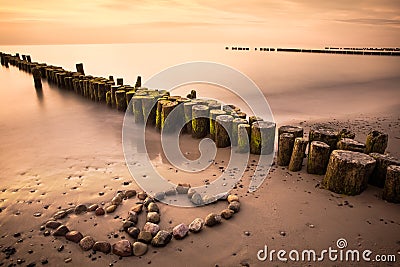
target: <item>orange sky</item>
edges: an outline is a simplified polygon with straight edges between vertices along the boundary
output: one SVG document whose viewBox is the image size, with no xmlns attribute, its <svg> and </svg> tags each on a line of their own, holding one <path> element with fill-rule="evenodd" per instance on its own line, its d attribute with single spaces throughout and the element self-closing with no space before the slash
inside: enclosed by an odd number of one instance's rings
<svg viewBox="0 0 400 267">
<path fill-rule="evenodd" d="M 333 1 L 323 0 L 242 0 L 238 1 L 222 0 L 176 0 L 172 1 L 164 0 L 87 0 L 83 1 L 67 0 L 0 0 L 0 45 L 39 44 L 102 43 L 147 42 L 207 42 L 257 44 L 302 44 L 312 46 L 329 45 L 348 46 L 400 46 L 400 0 L 337 0 Z"/>
</svg>

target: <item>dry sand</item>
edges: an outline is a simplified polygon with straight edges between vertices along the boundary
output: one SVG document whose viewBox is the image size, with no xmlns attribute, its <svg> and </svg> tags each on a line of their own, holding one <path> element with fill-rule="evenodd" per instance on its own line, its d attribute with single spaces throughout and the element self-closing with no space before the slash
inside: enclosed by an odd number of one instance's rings
<svg viewBox="0 0 400 267">
<path fill-rule="evenodd" d="M 54 95 L 60 94 L 66 103 L 58 109 L 68 114 L 68 102 L 76 102 L 90 113 L 99 113 L 99 117 L 94 118 L 83 113 L 72 115 L 87 122 L 78 129 L 51 128 L 53 121 L 62 119 L 59 114 L 46 113 L 46 122 L 32 122 L 31 127 L 41 127 L 42 131 L 29 134 L 29 127 L 23 132 L 19 129 L 9 128 L 6 121 L 0 125 L 1 133 L 6 142 L 2 141 L 0 145 L 1 178 L 0 193 L 0 242 L 1 250 L 9 246 L 15 247 L 16 253 L 6 260 L 5 253 L 0 253 L 0 265 L 8 266 L 20 259 L 24 261 L 21 266 L 34 262 L 40 267 L 45 258 L 50 266 L 146 266 L 300 266 L 316 266 L 316 263 L 306 263 L 258 262 L 256 253 L 266 245 L 271 249 L 313 249 L 317 251 L 331 247 L 335 248 L 337 239 L 346 238 L 349 248 L 369 249 L 376 253 L 397 255 L 398 261 L 400 250 L 400 205 L 385 202 L 380 197 L 381 189 L 370 186 L 361 195 L 349 197 L 332 193 L 319 187 L 322 176 L 307 174 L 305 170 L 293 173 L 282 167 L 273 166 L 263 185 L 255 193 L 247 193 L 247 185 L 257 157 L 251 156 L 248 170 L 233 193 L 240 195 L 241 211 L 232 218 L 213 228 L 207 228 L 199 234 L 191 234 L 183 240 L 173 240 L 166 248 L 152 248 L 142 257 L 120 258 L 114 255 L 82 251 L 77 244 L 67 241 L 62 237 L 44 236 L 40 228 L 58 209 L 72 207 L 79 204 L 107 203 L 120 190 L 134 189 L 140 191 L 127 169 L 122 152 L 121 137 L 122 114 L 82 99 L 77 96 L 56 91 L 45 83 L 44 92 L 52 89 Z M 379 129 L 389 134 L 389 146 L 387 151 L 394 156 L 400 157 L 400 121 L 398 110 L 390 113 L 383 104 L 370 113 L 358 110 L 349 115 L 343 114 L 329 118 L 322 116 L 311 121 L 305 114 L 292 119 L 278 104 L 282 96 L 268 98 L 280 126 L 288 123 L 305 127 L 306 131 L 315 123 L 325 123 L 339 129 L 347 127 L 355 132 L 357 140 L 364 141 L 366 133 L 371 129 Z M 136 202 L 136 198 L 125 201 L 114 213 L 99 217 L 93 214 L 71 215 L 61 221 L 70 228 L 92 236 L 97 240 L 104 240 L 112 243 L 125 238 L 130 239 L 126 233 L 119 231 L 122 219 Z M 221 201 L 216 204 L 194 209 L 173 207 L 161 204 L 161 228 L 169 228 L 183 222 L 188 224 L 196 217 L 204 217 L 211 212 L 220 212 L 227 204 Z M 219 166 L 226 166 L 228 153 L 223 152 L 218 155 L 210 169 L 194 178 L 173 168 L 159 156 L 154 155 L 154 161 L 163 172 L 171 177 L 202 183 L 220 172 Z M 196 141 L 188 136 L 182 136 L 183 149 L 194 157 L 198 154 Z M 331 110 L 326 110 L 324 102 L 319 101 L 312 108 L 320 108 L 325 113 L 336 114 Z M 319 266 L 349 266 L 357 264 L 325 262 Z M 31 82 L 29 77 L 22 75 L 22 82 Z M 144 225 L 144 218 L 140 218 L 138 226 Z M 73 259 L 68 264 L 63 261 L 68 258 Z M 395 264 L 382 264 L 382 266 L 395 266 Z M 10 138 L 15 135 L 27 138 Z M 33 215 L 39 211 L 39 218 Z M 63 245 L 63 251 L 56 250 Z M 375 102 L 373 96 L 368 101 Z"/>
</svg>

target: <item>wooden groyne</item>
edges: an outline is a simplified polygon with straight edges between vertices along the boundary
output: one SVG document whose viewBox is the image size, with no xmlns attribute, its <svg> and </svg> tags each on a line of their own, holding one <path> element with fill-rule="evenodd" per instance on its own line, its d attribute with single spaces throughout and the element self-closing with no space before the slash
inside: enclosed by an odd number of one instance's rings
<svg viewBox="0 0 400 267">
<path fill-rule="evenodd" d="M 327 47 L 319 49 L 301 48 L 287 48 L 279 47 L 275 48 L 271 47 L 256 47 L 252 49 L 248 47 L 232 46 L 233 47 L 226 46 L 225 49 L 228 50 L 230 49 L 234 51 L 251 51 L 251 50 L 263 52 L 278 52 L 301 53 L 308 53 L 329 54 L 333 54 L 356 55 L 361 55 L 384 56 L 400 56 L 400 48 L 361 48 L 343 47 L 345 48 L 339 47 Z"/>
</svg>

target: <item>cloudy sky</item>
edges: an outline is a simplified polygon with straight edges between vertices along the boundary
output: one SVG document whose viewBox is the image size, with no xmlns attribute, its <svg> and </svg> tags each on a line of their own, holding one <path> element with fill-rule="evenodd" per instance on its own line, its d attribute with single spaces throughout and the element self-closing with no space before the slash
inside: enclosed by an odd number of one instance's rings
<svg viewBox="0 0 400 267">
<path fill-rule="evenodd" d="M 262 44 L 296 43 L 310 45 L 335 44 L 339 46 L 400 46 L 400 0 L 334 0 L 245 0 L 171 0 L 87 0 L 83 1 L 67 0 L 0 0 L 0 45 L 35 44 L 104 43 L 149 42 L 204 42 Z"/>
</svg>

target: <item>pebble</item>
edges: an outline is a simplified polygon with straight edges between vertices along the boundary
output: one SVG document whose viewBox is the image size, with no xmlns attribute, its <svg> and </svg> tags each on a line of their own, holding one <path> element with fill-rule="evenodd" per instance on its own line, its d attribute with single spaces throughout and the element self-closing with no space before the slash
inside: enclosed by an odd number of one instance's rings
<svg viewBox="0 0 400 267">
<path fill-rule="evenodd" d="M 71 231 L 69 232 L 65 235 L 66 239 L 75 243 L 76 243 L 80 242 L 83 237 L 83 235 L 78 231 Z"/>
<path fill-rule="evenodd" d="M 137 228 L 135 227 L 131 227 L 126 230 L 126 231 L 129 235 L 130 236 L 134 239 L 137 239 L 140 232 L 141 231 Z"/>
<path fill-rule="evenodd" d="M 233 210 L 229 209 L 226 209 L 222 210 L 220 214 L 222 218 L 227 219 L 229 219 L 233 216 L 234 212 Z"/>
<path fill-rule="evenodd" d="M 98 204 L 93 204 L 89 206 L 87 210 L 88 212 L 92 212 L 96 210 L 99 206 Z"/>
<path fill-rule="evenodd" d="M 156 223 L 156 224 L 160 222 L 160 215 L 156 212 L 149 212 L 147 215 L 147 222 L 149 222 Z"/>
<path fill-rule="evenodd" d="M 162 247 L 168 244 L 170 241 L 172 237 L 172 234 L 169 232 L 165 230 L 162 230 L 158 232 L 156 236 L 152 239 L 151 244 L 155 247 Z"/>
<path fill-rule="evenodd" d="M 105 213 L 111 213 L 115 211 L 117 207 L 118 206 L 114 204 L 112 205 L 111 205 L 107 207 L 106 207 L 105 211 L 107 212 Z"/>
<path fill-rule="evenodd" d="M 157 213 L 159 212 L 159 208 L 157 204 L 153 202 L 149 204 L 148 207 L 148 211 L 151 212 L 157 212 Z"/>
<path fill-rule="evenodd" d="M 190 186 L 177 185 L 179 186 L 176 187 L 176 190 L 178 194 L 187 194 L 189 190 Z"/>
<path fill-rule="evenodd" d="M 142 191 L 143 192 L 139 192 L 137 195 L 137 198 L 141 200 L 145 200 L 147 196 L 147 194 L 146 193 Z"/>
<path fill-rule="evenodd" d="M 127 220 L 131 221 L 136 224 L 138 221 L 138 215 L 137 213 L 133 211 L 129 211 Z"/>
<path fill-rule="evenodd" d="M 166 192 L 157 192 L 154 197 L 155 197 L 155 199 L 159 200 L 163 200 L 165 198 L 166 194 Z"/>
<path fill-rule="evenodd" d="M 188 198 L 191 199 L 194 194 L 196 193 L 195 189 L 191 188 L 190 188 L 187 193 Z"/>
<path fill-rule="evenodd" d="M 62 245 L 58 247 L 57 250 L 59 252 L 63 251 L 64 249 L 64 245 Z"/>
<path fill-rule="evenodd" d="M 220 215 L 213 213 L 209 213 L 211 214 L 207 215 L 204 221 L 205 221 L 205 225 L 211 227 L 220 223 L 221 223 L 221 219 L 222 220 Z"/>
<path fill-rule="evenodd" d="M 105 214 L 105 210 L 101 207 L 98 207 L 95 211 L 95 215 L 100 216 L 104 215 Z"/>
<path fill-rule="evenodd" d="M 285 231 L 281 231 L 278 233 L 282 236 L 286 236 L 286 232 Z"/>
<path fill-rule="evenodd" d="M 122 198 L 119 196 L 115 196 L 111 201 L 112 204 L 117 206 L 121 204 L 122 202 Z"/>
<path fill-rule="evenodd" d="M 186 224 L 182 223 L 173 228 L 173 235 L 175 239 L 182 239 L 187 235 L 189 231 L 189 227 Z"/>
<path fill-rule="evenodd" d="M 236 195 L 230 194 L 227 198 L 228 202 L 230 203 L 234 201 L 240 202 L 239 201 L 239 197 Z"/>
<path fill-rule="evenodd" d="M 136 256 L 141 256 L 145 254 L 146 254 L 146 253 L 148 249 L 148 245 L 144 243 L 140 242 L 134 242 L 133 245 L 133 254 Z"/>
<path fill-rule="evenodd" d="M 99 196 L 103 196 L 104 194 L 104 192 L 99 192 Z"/>
<path fill-rule="evenodd" d="M 201 231 L 204 225 L 204 220 L 201 218 L 197 218 L 193 220 L 189 225 L 189 229 L 191 232 L 195 232 L 196 233 Z"/>
<path fill-rule="evenodd" d="M 134 190 L 127 190 L 125 193 L 126 198 L 131 198 L 135 196 L 136 195 L 136 191 Z"/>
<path fill-rule="evenodd" d="M 153 203 L 154 201 L 155 200 L 151 197 L 150 196 L 146 197 L 147 198 L 143 201 L 143 205 L 146 207 L 148 207 L 150 203 Z"/>
<path fill-rule="evenodd" d="M 191 202 L 196 205 L 199 205 L 203 204 L 203 200 L 200 194 L 198 193 L 194 193 L 191 198 Z"/>
<path fill-rule="evenodd" d="M 14 237 L 16 238 L 21 236 L 21 233 L 17 232 L 18 233 L 14 233 L 13 236 Z"/>
<path fill-rule="evenodd" d="M 131 222 L 133 221 L 128 220 L 124 222 L 122 228 L 123 226 L 124 231 L 125 230 L 131 227 L 135 226 L 135 223 Z"/>
<path fill-rule="evenodd" d="M 207 204 L 212 203 L 218 200 L 217 199 L 215 196 L 213 196 L 205 195 L 202 200 L 203 203 Z"/>
<path fill-rule="evenodd" d="M 45 230 L 43 234 L 44 236 L 48 236 L 52 233 L 48 230 L 47 230 L 46 231 Z"/>
<path fill-rule="evenodd" d="M 39 217 L 43 214 L 41 212 L 37 212 L 32 215 L 35 217 Z"/>
<path fill-rule="evenodd" d="M 72 258 L 67 258 L 63 261 L 66 263 L 68 263 L 72 261 Z"/>
<path fill-rule="evenodd" d="M 175 188 L 172 188 L 170 189 L 166 191 L 165 190 L 165 195 L 168 196 L 172 196 L 177 194 L 177 190 L 176 192 Z"/>
<path fill-rule="evenodd" d="M 74 210 L 75 214 L 81 214 L 87 211 L 87 206 L 83 204 L 79 204 L 81 205 L 76 206 Z"/>
<path fill-rule="evenodd" d="M 136 213 L 140 213 L 141 212 L 143 208 L 143 204 L 138 204 L 136 205 L 130 210 Z"/>
<path fill-rule="evenodd" d="M 121 240 L 112 245 L 112 251 L 115 255 L 123 257 L 127 257 L 132 255 L 132 244 L 127 240 Z"/>
<path fill-rule="evenodd" d="M 149 243 L 151 242 L 153 237 L 151 233 L 146 231 L 140 231 L 139 236 L 138 234 L 137 240 L 145 243 Z"/>
<path fill-rule="evenodd" d="M 95 251 L 99 251 L 106 254 L 110 253 L 111 249 L 111 244 L 105 241 L 98 241 L 97 243 L 96 241 L 92 248 Z"/>
<path fill-rule="evenodd" d="M 67 212 L 63 210 L 61 211 L 59 211 L 53 216 L 55 220 L 62 219 L 67 216 Z"/>
<path fill-rule="evenodd" d="M 248 231 L 246 231 L 245 230 L 244 235 L 249 236 L 252 234 Z"/>
<path fill-rule="evenodd" d="M 69 230 L 65 225 L 61 225 L 54 231 L 53 236 L 65 236 L 66 234 L 67 232 L 68 234 Z"/>
<path fill-rule="evenodd" d="M 239 212 L 240 208 L 240 202 L 236 201 L 233 201 L 229 204 L 228 209 L 230 209 L 236 213 Z"/>
<path fill-rule="evenodd" d="M 95 242 L 94 238 L 90 236 L 85 236 L 87 237 L 82 238 L 79 243 L 79 246 L 83 249 L 81 250 L 87 251 L 91 249 L 95 243 Z"/>
<path fill-rule="evenodd" d="M 154 223 L 148 222 L 146 222 L 143 228 L 143 230 L 151 233 L 153 237 L 154 236 L 155 236 L 160 229 L 160 226 Z"/>
</svg>

